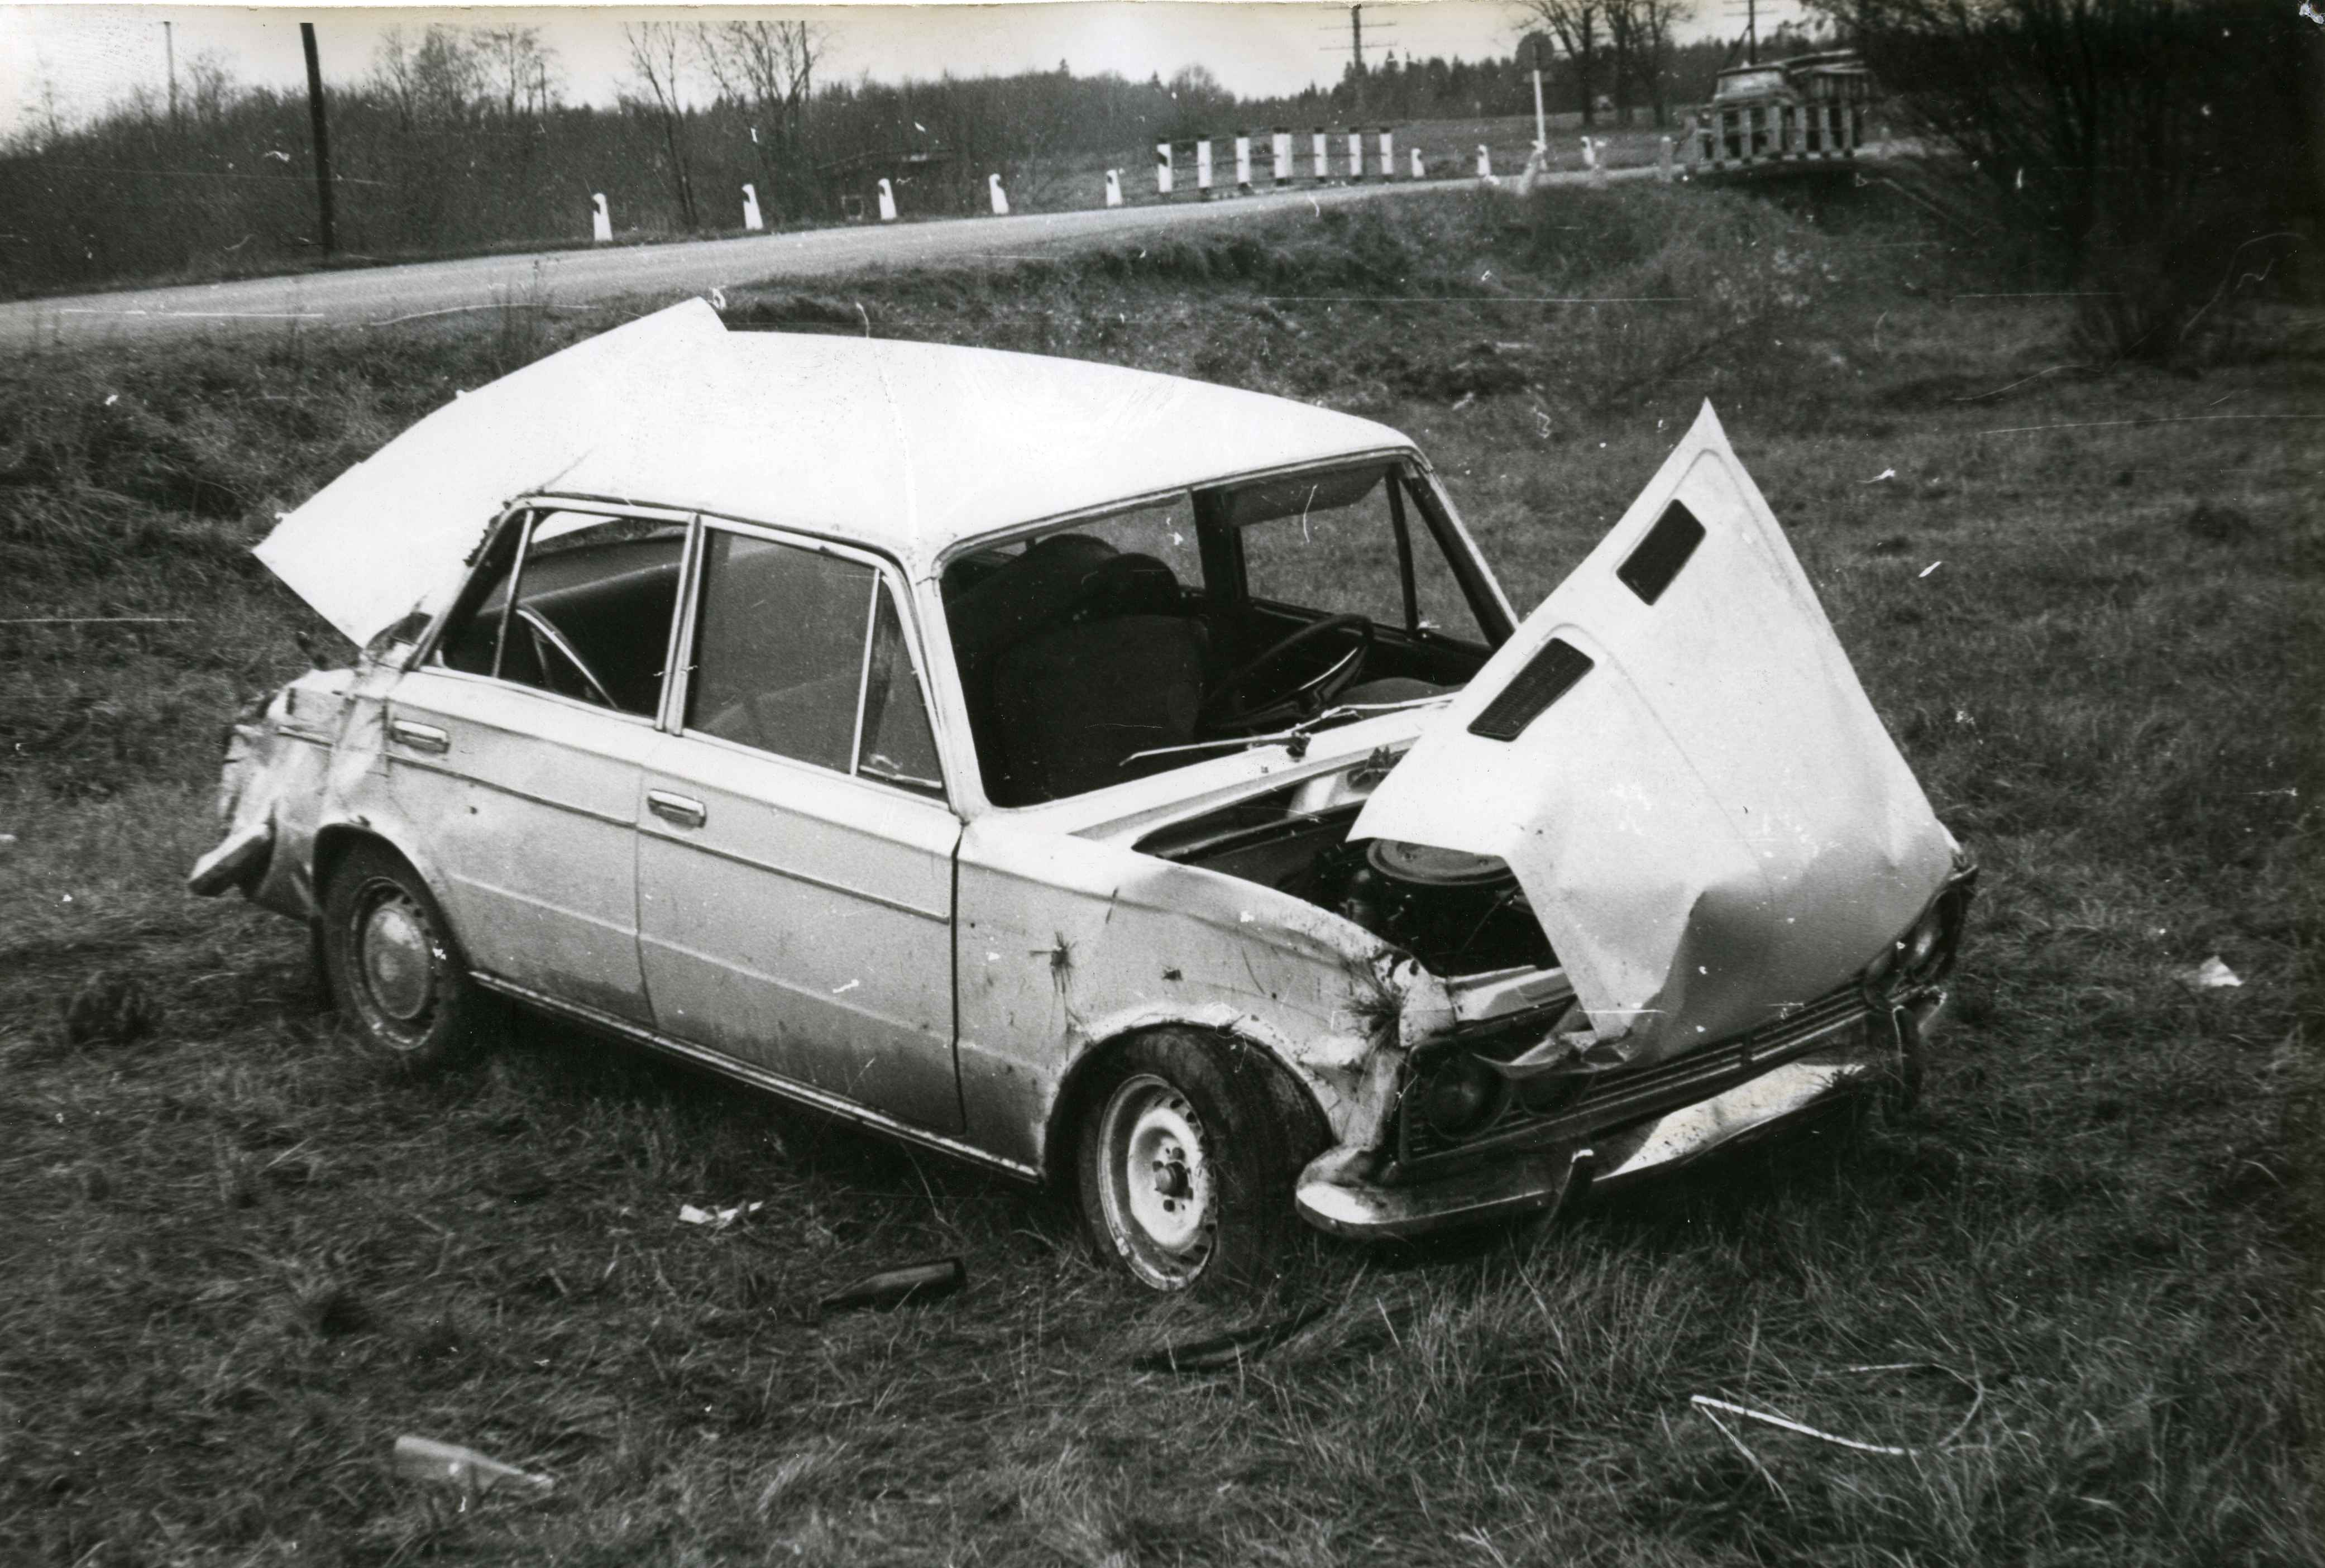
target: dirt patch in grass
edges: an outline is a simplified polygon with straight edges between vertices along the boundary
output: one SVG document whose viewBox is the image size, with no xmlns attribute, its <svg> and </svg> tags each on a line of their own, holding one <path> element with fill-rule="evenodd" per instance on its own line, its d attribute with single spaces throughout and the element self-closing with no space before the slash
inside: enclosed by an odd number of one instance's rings
<svg viewBox="0 0 2325 1568">
<path fill-rule="evenodd" d="M 868 278 L 830 295 L 729 292 L 737 324 L 973 341 L 1183 371 L 1367 413 L 1421 437 L 1520 604 L 1533 603 L 1619 513 L 1708 395 L 1789 530 L 1878 707 L 1986 876 L 1954 1012 L 1922 1108 L 1899 1120 L 1828 1129 L 1530 1231 L 1372 1253 L 1317 1242 L 1304 1296 L 1236 1312 L 1147 1297 L 1093 1267 L 1059 1206 L 555 1029 L 526 1025 L 472 1071 L 415 1083 L 339 1047 L 292 926 L 181 894 L 181 868 L 203 847 L 221 729 L 240 705 L 333 643 L 245 553 L 281 511 L 450 394 L 626 313 L 16 357 L 0 366 L 0 1557 L 12 1562 L 1335 1562 L 2303 1563 L 2314 1327 L 2316 1065 L 2302 1032 L 2302 954 L 2316 952 L 2313 756 L 2320 555 L 2317 426 L 2199 416 L 2316 410 L 2325 366 L 2293 353 L 2181 376 L 2052 375 L 2065 323 L 2049 306 L 1963 301 L 1975 261 L 1898 209 L 1782 209 L 1718 192 L 1561 192 L 1531 205 L 1459 195 L 1056 262 Z M 400 1433 L 463 1443 L 559 1480 L 548 1498 L 458 1504 L 391 1477 Z M 1320 1300 L 1321 1318 L 1241 1372 L 1192 1377 L 1132 1370 L 1141 1351 Z M 970 1288 L 927 1307 L 816 1320 L 825 1291 L 885 1264 L 962 1255 Z M 1915 1455 L 1873 1454 L 1693 1407 L 1698 1393 Z M 764 1203 L 723 1231 L 678 1224 L 678 1209 Z M 2185 977 L 2217 953 L 2244 984 L 2205 990 Z"/>
</svg>

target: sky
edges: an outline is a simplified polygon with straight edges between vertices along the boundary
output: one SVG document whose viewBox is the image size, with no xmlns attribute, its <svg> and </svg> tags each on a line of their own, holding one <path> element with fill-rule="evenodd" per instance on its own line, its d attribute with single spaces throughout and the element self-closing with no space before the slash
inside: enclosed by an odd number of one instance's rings
<svg viewBox="0 0 2325 1568">
<path fill-rule="evenodd" d="M 86 116 L 142 84 L 163 93 L 167 85 L 163 21 L 171 23 L 181 84 L 194 57 L 215 51 L 239 82 L 289 88 L 304 83 L 299 21 L 313 20 L 326 82 L 356 80 L 367 71 L 379 34 L 394 23 L 413 31 L 431 23 L 537 25 L 562 64 L 568 101 L 610 104 L 625 73 L 621 24 L 651 15 L 689 21 L 745 15 L 811 19 L 826 29 L 825 79 L 925 78 L 1053 69 L 1063 60 L 1079 75 L 1110 70 L 1135 79 L 1200 63 L 1238 95 L 1266 97 L 1337 79 L 1350 53 L 1347 6 L 1240 0 L 1040 0 L 977 5 L 853 4 L 749 11 L 656 5 L 403 8 L 308 4 L 296 5 L 0 5 L 0 131 L 21 125 L 50 86 L 66 119 Z M 1384 54 L 1481 58 L 1508 53 L 1520 32 L 1508 0 L 1411 0 L 1364 7 L 1366 60 L 1376 65 Z M 1741 31 L 1741 0 L 1697 0 L 1699 21 L 1686 34 Z M 1761 0 L 1761 26 L 1799 12 L 1798 0 Z"/>
</svg>

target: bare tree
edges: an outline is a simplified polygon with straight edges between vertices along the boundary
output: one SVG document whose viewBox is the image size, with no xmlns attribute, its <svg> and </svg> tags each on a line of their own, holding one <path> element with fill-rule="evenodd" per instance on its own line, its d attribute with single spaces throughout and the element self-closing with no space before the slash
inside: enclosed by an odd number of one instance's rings
<svg viewBox="0 0 2325 1568">
<path fill-rule="evenodd" d="M 190 85 L 190 100 L 195 119 L 206 123 L 220 120 L 241 91 L 227 57 L 213 50 L 204 50 L 195 56 L 187 69 Z"/>
<path fill-rule="evenodd" d="M 1696 10 L 1694 0 L 1628 0 L 1635 9 L 1636 23 L 1635 37 L 1657 127 L 1670 124 L 1670 74 L 1672 32 L 1676 25 L 1692 19 Z"/>
<path fill-rule="evenodd" d="M 722 23 L 697 23 L 692 31 L 695 53 L 725 97 L 747 107 L 755 117 L 754 133 L 762 166 L 785 181 L 804 181 L 810 161 L 808 116 L 812 98 L 814 70 L 825 54 L 828 42 L 824 29 L 803 21 L 734 21 Z"/>
<path fill-rule="evenodd" d="M 1517 0 L 1516 12 L 1523 27 L 1549 33 L 1575 63 L 1581 102 L 1581 125 L 1588 129 L 1594 122 L 1598 42 L 1609 0 Z"/>
<path fill-rule="evenodd" d="M 648 22 L 625 25 L 623 32 L 631 69 L 652 96 L 652 107 L 660 125 L 682 226 L 690 231 L 699 227 L 681 81 L 683 57 L 688 51 L 689 31 L 682 23 Z"/>
<path fill-rule="evenodd" d="M 486 77 L 505 115 L 514 119 L 520 111 L 539 115 L 551 106 L 551 83 L 555 74 L 556 52 L 542 42 L 539 28 L 507 25 L 477 30 L 473 36 L 482 74 Z"/>
<path fill-rule="evenodd" d="M 415 41 L 398 24 L 385 29 L 375 47 L 371 84 L 395 107 L 403 126 L 407 130 L 420 124 L 456 122 L 467 117 L 482 88 L 485 70 L 475 44 L 462 30 L 432 23 Z"/>
</svg>

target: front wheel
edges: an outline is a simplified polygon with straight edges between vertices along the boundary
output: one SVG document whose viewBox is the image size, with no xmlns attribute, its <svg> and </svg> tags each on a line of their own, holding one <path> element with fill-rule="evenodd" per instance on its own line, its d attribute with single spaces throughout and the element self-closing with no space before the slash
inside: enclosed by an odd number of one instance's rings
<svg viewBox="0 0 2325 1568">
<path fill-rule="evenodd" d="M 1263 1284 L 1285 1273 L 1299 1231 L 1292 1194 L 1300 1169 L 1326 1142 L 1320 1117 L 1280 1066 L 1255 1046 L 1192 1031 L 1165 1030 L 1133 1040 L 1099 1068 L 1080 1130 L 1076 1169 L 1084 1228 L 1098 1253 L 1157 1291 Z"/>
<path fill-rule="evenodd" d="M 421 1072 L 443 1066 L 473 1048 L 494 1012 L 490 999 L 474 984 L 436 901 L 417 872 L 397 854 L 374 842 L 355 846 L 331 872 L 323 892 L 320 943 L 323 966 L 334 1003 L 365 1044 L 408 1071 Z"/>
</svg>

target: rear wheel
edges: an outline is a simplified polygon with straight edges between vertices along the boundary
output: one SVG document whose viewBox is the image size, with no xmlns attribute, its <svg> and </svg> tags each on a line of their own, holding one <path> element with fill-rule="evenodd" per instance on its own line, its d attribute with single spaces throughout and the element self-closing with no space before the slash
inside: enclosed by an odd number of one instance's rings
<svg viewBox="0 0 2325 1568">
<path fill-rule="evenodd" d="M 1163 1291 L 1260 1285 L 1283 1276 L 1301 1231 L 1292 1205 L 1299 1170 L 1322 1147 L 1327 1135 L 1307 1098 L 1266 1053 L 1242 1042 L 1189 1030 L 1164 1030 L 1139 1037 L 1115 1052 L 1085 1097 L 1076 1164 L 1083 1227 L 1099 1255 L 1152 1288 Z"/>
<path fill-rule="evenodd" d="M 490 999 L 469 979 L 465 960 L 423 879 L 399 855 L 374 842 L 352 848 L 331 871 L 323 892 L 320 935 L 324 970 L 335 1004 L 366 1045 L 409 1071 L 428 1071 L 446 1064 L 472 1050 L 495 1012 Z"/>
</svg>

